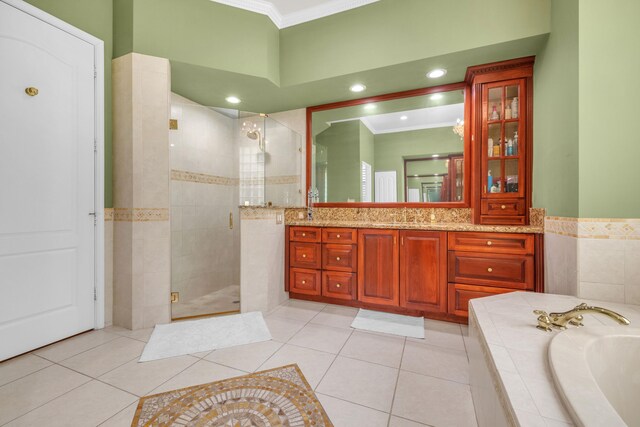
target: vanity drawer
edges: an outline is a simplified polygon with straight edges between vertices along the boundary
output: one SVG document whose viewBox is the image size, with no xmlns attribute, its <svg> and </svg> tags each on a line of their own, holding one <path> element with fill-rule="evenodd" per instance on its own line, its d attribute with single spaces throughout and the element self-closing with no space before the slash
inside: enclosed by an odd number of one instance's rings
<svg viewBox="0 0 640 427">
<path fill-rule="evenodd" d="M 322 231 L 322 243 L 348 244 L 356 244 L 358 236 L 356 229 L 340 228 L 323 228 Z"/>
<path fill-rule="evenodd" d="M 448 249 L 458 251 L 484 252 L 495 253 L 531 255 L 534 253 L 534 236 L 530 234 L 498 233 L 455 232 L 449 233 Z"/>
<path fill-rule="evenodd" d="M 322 296 L 333 298 L 348 300 L 356 300 L 356 293 L 357 285 L 356 274 L 350 273 L 330 271 L 322 271 Z"/>
<path fill-rule="evenodd" d="M 481 206 L 481 214 L 484 215 L 507 216 L 525 215 L 525 201 L 521 199 L 488 200 L 483 198 Z"/>
<path fill-rule="evenodd" d="M 448 283 L 448 313 L 462 317 L 468 317 L 468 307 L 470 299 L 485 297 L 504 293 L 513 292 L 514 290 L 510 289 L 484 286 L 470 285 L 455 283 Z"/>
<path fill-rule="evenodd" d="M 488 216 L 482 215 L 480 218 L 480 224 L 485 225 L 525 225 L 525 216 Z"/>
<path fill-rule="evenodd" d="M 322 258 L 322 268 L 328 270 L 352 272 L 357 271 L 357 246 L 353 245 L 331 244 L 322 244 L 323 251 Z"/>
<path fill-rule="evenodd" d="M 321 229 L 313 227 L 295 227 L 291 226 L 289 231 L 290 235 L 289 236 L 290 241 L 300 242 L 319 243 L 321 240 Z"/>
<path fill-rule="evenodd" d="M 290 268 L 290 292 L 311 295 L 321 295 L 321 275 L 319 270 L 314 270 L 295 268 Z"/>
<path fill-rule="evenodd" d="M 321 268 L 321 245 L 313 243 L 291 242 L 290 245 L 290 266 L 293 267 L 317 269 Z"/>
<path fill-rule="evenodd" d="M 534 283 L 534 265 L 532 256 L 520 255 L 509 255 L 482 253 L 454 252 L 449 253 L 448 268 L 448 278 L 449 282 L 505 287 L 523 290 L 533 289 Z"/>
</svg>

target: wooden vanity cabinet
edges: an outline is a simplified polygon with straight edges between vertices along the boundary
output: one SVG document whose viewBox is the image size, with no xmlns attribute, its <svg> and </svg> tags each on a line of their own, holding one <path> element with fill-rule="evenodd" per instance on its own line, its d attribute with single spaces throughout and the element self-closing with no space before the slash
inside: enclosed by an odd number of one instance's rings
<svg viewBox="0 0 640 427">
<path fill-rule="evenodd" d="M 398 230 L 374 229 L 360 229 L 358 233 L 358 298 L 361 302 L 385 306 L 399 306 L 399 270 L 398 247 Z"/>
<path fill-rule="evenodd" d="M 400 306 L 404 308 L 424 311 L 446 313 L 447 309 L 447 245 L 446 232 L 418 231 L 400 231 Z"/>
</svg>

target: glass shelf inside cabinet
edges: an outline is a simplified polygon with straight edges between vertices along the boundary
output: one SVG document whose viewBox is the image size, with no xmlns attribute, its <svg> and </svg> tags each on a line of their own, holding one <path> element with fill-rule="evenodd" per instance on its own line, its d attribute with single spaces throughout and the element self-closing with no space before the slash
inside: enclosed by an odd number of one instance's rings
<svg viewBox="0 0 640 427">
<path fill-rule="evenodd" d="M 505 161 L 505 183 L 504 192 L 509 193 L 518 193 L 519 164 L 518 159 L 509 159 Z"/>
<path fill-rule="evenodd" d="M 488 160 L 488 169 L 485 188 L 485 193 L 501 193 L 503 188 L 502 179 L 502 160 Z"/>
<path fill-rule="evenodd" d="M 519 89 L 519 85 L 511 85 L 505 87 L 505 103 L 504 120 L 516 119 L 520 118 L 519 117 L 520 107 L 519 102 L 520 96 Z"/>
<path fill-rule="evenodd" d="M 511 121 L 505 123 L 504 138 L 504 155 L 508 157 L 517 157 L 519 154 L 518 127 L 519 124 L 518 121 Z"/>
<path fill-rule="evenodd" d="M 496 157 L 500 157 L 502 154 L 501 131 L 501 124 L 499 123 L 488 124 L 488 138 L 486 143 L 487 151 L 487 155 L 489 158 Z"/>
</svg>

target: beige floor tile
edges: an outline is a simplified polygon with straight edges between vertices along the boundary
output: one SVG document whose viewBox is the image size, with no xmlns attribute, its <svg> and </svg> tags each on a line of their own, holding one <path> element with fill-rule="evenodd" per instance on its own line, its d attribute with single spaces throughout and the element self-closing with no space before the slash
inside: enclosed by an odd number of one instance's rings
<svg viewBox="0 0 640 427">
<path fill-rule="evenodd" d="M 337 305 L 327 305 L 324 309 L 313 318 L 310 323 L 343 328 L 350 328 L 353 321 L 357 314 L 358 308 L 335 306 Z"/>
<path fill-rule="evenodd" d="M 95 378 L 132 360 L 141 354 L 145 344 L 139 341 L 124 337 L 119 337 L 114 340 L 60 362 L 61 364 L 77 371 Z"/>
<path fill-rule="evenodd" d="M 214 351 L 204 358 L 206 360 L 247 372 L 253 372 L 257 369 L 279 349 L 284 344 L 274 341 L 266 341 L 255 343 L 227 348 Z"/>
<path fill-rule="evenodd" d="M 39 356 L 54 362 L 58 362 L 101 345 L 118 338 L 118 335 L 106 332 L 103 330 L 97 330 L 88 332 L 82 334 L 51 345 L 35 351 L 33 353 Z"/>
<path fill-rule="evenodd" d="M 131 330 L 117 326 L 110 326 L 104 329 L 105 332 L 111 333 L 123 336 L 141 341 L 148 342 L 154 328 L 150 328 L 134 330 Z"/>
<path fill-rule="evenodd" d="M 335 427 L 352 427 L 356 426 L 379 427 L 387 427 L 389 414 L 329 396 L 320 394 L 316 395 L 324 408 L 329 418 Z"/>
<path fill-rule="evenodd" d="M 155 394 L 183 388 L 222 380 L 239 376 L 247 375 L 247 372 L 245 372 L 217 364 L 204 360 L 200 360 L 188 368 L 153 390 L 150 394 Z"/>
<path fill-rule="evenodd" d="M 0 364 L 0 386 L 30 374 L 51 365 L 52 362 L 31 354 L 26 354 L 1 363 Z"/>
<path fill-rule="evenodd" d="M 470 389 L 467 385 L 404 371 L 400 371 L 393 407 L 392 414 L 411 420 L 439 427 L 457 427 L 476 426 L 476 423 Z"/>
<path fill-rule="evenodd" d="M 307 322 L 317 315 L 326 305 L 311 302 L 295 300 L 289 300 L 288 302 L 280 306 L 268 314 L 267 317 L 274 317 L 297 320 L 300 321 Z"/>
<path fill-rule="evenodd" d="M 390 412 L 397 376 L 399 370 L 383 366 L 338 356 L 317 388 L 317 392 L 386 412 Z"/>
<path fill-rule="evenodd" d="M 101 376 L 100 380 L 141 397 L 148 393 L 198 361 L 200 359 L 190 356 L 181 356 L 140 363 L 135 359 Z"/>
<path fill-rule="evenodd" d="M 337 354 L 341 349 L 351 334 L 352 330 L 312 324 L 308 324 L 304 327 L 290 339 L 288 343 L 321 351 Z"/>
<path fill-rule="evenodd" d="M 462 333 L 459 325 L 455 323 L 445 322 L 428 319 L 425 319 L 425 339 L 423 340 L 411 338 L 407 338 L 407 342 L 412 341 L 453 349 L 461 351 L 465 351 L 465 348 Z"/>
<path fill-rule="evenodd" d="M 422 374 L 466 384 L 469 384 L 469 369 L 467 356 L 466 352 L 440 347 L 433 346 L 411 342 L 407 342 L 405 346 L 402 362 L 401 369 Z"/>
<path fill-rule="evenodd" d="M 395 416 L 392 415 L 389 422 L 389 427 L 423 427 L 426 425 L 424 424 L 423 424 L 408 420 Z"/>
<path fill-rule="evenodd" d="M 100 425 L 100 427 L 131 427 L 132 421 L 135 415 L 136 410 L 139 402 L 135 402 L 116 414 Z"/>
<path fill-rule="evenodd" d="M 296 363 L 299 367 L 312 388 L 316 388 L 318 384 L 329 368 L 336 355 L 306 348 L 285 344 L 269 359 L 258 369 L 264 370 L 283 366 Z"/>
<path fill-rule="evenodd" d="M 137 400 L 137 397 L 100 382 L 93 380 L 59 397 L 13 421 L 7 426 L 16 427 L 22 426 L 27 427 L 37 426 L 58 427 L 74 427 L 95 426 L 103 422 Z"/>
<path fill-rule="evenodd" d="M 266 323 L 274 341 L 285 343 L 290 339 L 301 329 L 305 326 L 306 322 L 297 320 L 268 316 L 264 318 Z"/>
<path fill-rule="evenodd" d="M 400 367 L 405 339 L 401 337 L 387 336 L 357 331 L 354 331 L 342 349 L 340 355 L 396 368 Z"/>
<path fill-rule="evenodd" d="M 0 387 L 0 426 L 58 397 L 91 380 L 90 378 L 60 366 L 53 365 L 32 374 Z"/>
</svg>

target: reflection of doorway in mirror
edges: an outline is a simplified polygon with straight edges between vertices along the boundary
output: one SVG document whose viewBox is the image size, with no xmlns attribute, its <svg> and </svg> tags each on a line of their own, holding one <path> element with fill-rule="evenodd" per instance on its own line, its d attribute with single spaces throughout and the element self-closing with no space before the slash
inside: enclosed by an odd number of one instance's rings
<svg viewBox="0 0 640 427">
<path fill-rule="evenodd" d="M 390 203 L 397 202 L 396 172 L 397 171 L 385 171 L 383 172 L 375 172 L 375 202 Z"/>
<path fill-rule="evenodd" d="M 372 202 L 372 170 L 371 165 L 366 162 L 362 161 L 361 164 L 361 202 Z"/>
</svg>

